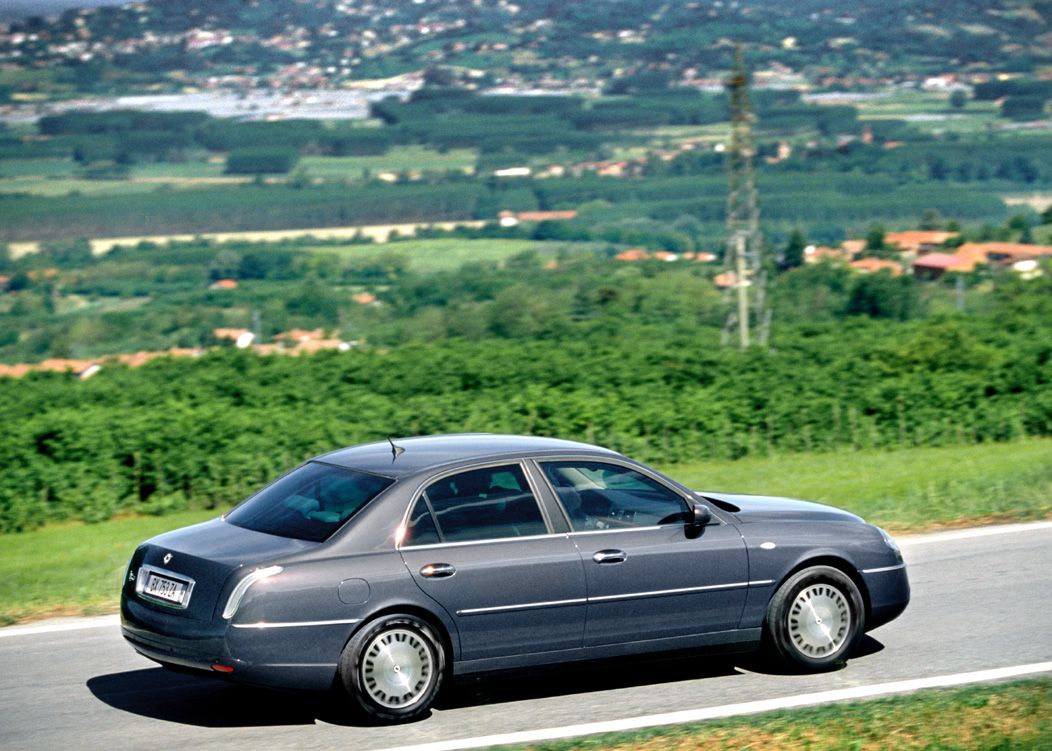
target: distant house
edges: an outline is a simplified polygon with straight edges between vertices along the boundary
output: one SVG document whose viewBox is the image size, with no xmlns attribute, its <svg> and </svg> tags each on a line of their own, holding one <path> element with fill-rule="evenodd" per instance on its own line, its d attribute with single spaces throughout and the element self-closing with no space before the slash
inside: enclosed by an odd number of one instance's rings
<svg viewBox="0 0 1052 751">
<path fill-rule="evenodd" d="M 238 288 L 238 282 L 233 279 L 225 278 L 214 281 L 207 289 L 214 290 L 232 290 Z"/>
<path fill-rule="evenodd" d="M 901 252 L 915 255 L 939 251 L 946 242 L 959 236 L 959 232 L 939 231 L 928 231 L 921 230 L 917 231 L 890 232 L 886 233 L 884 239 L 886 245 L 894 246 Z"/>
<path fill-rule="evenodd" d="M 294 329 L 277 334 L 274 338 L 279 341 L 295 344 L 299 344 L 310 341 L 320 340 L 324 339 L 324 333 L 323 329 L 305 330 Z"/>
<path fill-rule="evenodd" d="M 1008 265 L 1021 260 L 1036 259 L 1044 257 L 1052 257 L 1052 246 L 1047 246 L 1019 243 L 997 242 L 988 242 L 984 243 L 965 243 L 957 251 L 979 254 L 983 254 L 987 262 Z"/>
<path fill-rule="evenodd" d="M 10 281 L 10 277 L 5 275 L 0 275 L 0 292 L 6 291 L 8 285 Z"/>
<path fill-rule="evenodd" d="M 69 372 L 81 379 L 89 378 L 100 370 L 100 365 L 95 360 L 80 360 L 57 358 L 49 358 L 34 366 L 29 366 L 34 370 L 48 372 Z"/>
<path fill-rule="evenodd" d="M 519 221 L 526 222 L 557 221 L 565 221 L 574 219 L 577 215 L 577 212 L 573 210 L 565 210 L 561 211 L 524 211 L 516 213 L 516 217 Z"/>
<path fill-rule="evenodd" d="M 848 258 L 853 258 L 863 252 L 866 248 L 867 244 L 866 240 L 854 239 L 848 239 L 850 240 L 845 240 L 840 244 L 840 248 L 846 253 Z"/>
<path fill-rule="evenodd" d="M 733 271 L 727 271 L 716 275 L 713 280 L 715 285 L 719 288 L 724 289 L 730 288 L 738 286 L 738 279 L 736 275 Z M 750 282 L 746 280 L 743 286 L 749 286 Z"/>
<path fill-rule="evenodd" d="M 255 339 L 255 334 L 247 329 L 239 328 L 218 328 L 213 330 L 213 335 L 216 339 L 223 340 L 233 341 L 238 349 L 245 349 L 252 345 Z"/>
<path fill-rule="evenodd" d="M 519 167 L 511 167 L 494 170 L 493 175 L 499 178 L 515 178 L 528 177 L 533 173 L 530 167 L 521 166 Z"/>
<path fill-rule="evenodd" d="M 646 250 L 640 249 L 630 249 L 620 252 L 615 256 L 615 260 L 626 262 L 637 262 L 649 259 L 650 255 Z"/>
<path fill-rule="evenodd" d="M 974 259 L 954 254 L 940 253 L 931 253 L 914 260 L 913 269 L 914 276 L 919 278 L 936 279 L 949 272 L 963 273 L 972 272 L 977 264 Z"/>
<path fill-rule="evenodd" d="M 826 246 L 821 246 L 809 245 L 804 248 L 804 262 L 810 264 L 818 263 L 825 260 L 832 261 L 847 261 L 852 257 L 847 251 L 841 248 L 834 248 Z"/>
<path fill-rule="evenodd" d="M 352 299 L 357 303 L 361 305 L 371 305 L 377 302 L 377 296 L 368 292 L 361 292 L 352 296 Z"/>
<path fill-rule="evenodd" d="M 849 266 L 853 269 L 862 273 L 874 273 L 882 271 L 889 271 L 892 276 L 898 276 L 902 274 L 902 268 L 900 264 L 893 261 L 869 257 L 850 262 Z"/>
<path fill-rule="evenodd" d="M 503 227 L 513 227 L 522 222 L 565 221 L 572 220 L 577 216 L 577 212 L 573 210 L 553 211 L 529 211 L 513 212 L 509 210 L 501 210 L 498 215 L 499 224 Z"/>
</svg>

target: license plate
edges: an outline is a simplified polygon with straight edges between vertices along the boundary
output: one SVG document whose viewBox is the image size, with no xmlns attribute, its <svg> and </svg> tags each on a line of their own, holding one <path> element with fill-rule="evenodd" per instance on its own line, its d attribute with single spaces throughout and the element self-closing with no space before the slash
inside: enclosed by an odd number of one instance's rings
<svg viewBox="0 0 1052 751">
<path fill-rule="evenodd" d="M 143 591 L 146 595 L 182 606 L 187 592 L 187 587 L 186 583 L 165 577 L 154 573 L 150 573 Z"/>
</svg>

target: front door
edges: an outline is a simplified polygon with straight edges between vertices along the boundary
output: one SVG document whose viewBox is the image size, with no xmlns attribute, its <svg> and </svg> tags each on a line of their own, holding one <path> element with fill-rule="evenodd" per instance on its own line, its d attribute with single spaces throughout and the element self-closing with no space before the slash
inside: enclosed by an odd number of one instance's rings
<svg viewBox="0 0 1052 751">
<path fill-rule="evenodd" d="M 566 509 L 586 572 L 588 607 L 585 646 L 594 646 L 634 641 L 698 635 L 738 628 L 748 586 L 748 564 L 744 542 L 736 527 L 716 521 L 698 530 L 687 526 L 688 502 L 681 495 L 654 478 L 627 466 L 592 460 L 540 462 L 541 469 Z"/>
<path fill-rule="evenodd" d="M 475 469 L 440 477 L 426 488 L 414 504 L 400 551 L 417 585 L 445 609 L 457 625 L 462 661 L 575 648 L 582 646 L 586 606 L 584 569 L 577 548 L 567 534 L 552 534 L 521 465 L 516 463 Z"/>
</svg>

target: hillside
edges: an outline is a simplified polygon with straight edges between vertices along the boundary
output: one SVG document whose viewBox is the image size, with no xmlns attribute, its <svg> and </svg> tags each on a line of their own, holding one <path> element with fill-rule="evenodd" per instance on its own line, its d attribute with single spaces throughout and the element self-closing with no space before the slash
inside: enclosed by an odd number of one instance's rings
<svg viewBox="0 0 1052 751">
<path fill-rule="evenodd" d="M 1052 63 L 1052 3 L 1047 0 L 968 0 L 949 4 L 924 0 L 863 0 L 847 6 L 830 0 L 651 2 L 644 0 L 611 0 L 600 3 L 552 3 L 547 0 L 391 0 L 380 5 L 369 0 L 318 0 L 314 2 L 246 3 L 235 0 L 188 0 L 179 3 L 152 2 L 68 11 L 53 19 L 29 18 L 0 27 L 0 62 L 34 73 L 25 79 L 4 72 L 0 94 L 124 90 L 154 86 L 283 84 L 288 86 L 321 87 L 442 66 L 476 83 L 521 86 L 600 86 L 622 91 L 680 83 L 702 85 L 717 83 L 719 72 L 727 70 L 732 40 L 748 43 L 755 65 L 784 83 L 800 75 L 821 86 L 862 86 L 946 73 L 1032 72 Z"/>
</svg>

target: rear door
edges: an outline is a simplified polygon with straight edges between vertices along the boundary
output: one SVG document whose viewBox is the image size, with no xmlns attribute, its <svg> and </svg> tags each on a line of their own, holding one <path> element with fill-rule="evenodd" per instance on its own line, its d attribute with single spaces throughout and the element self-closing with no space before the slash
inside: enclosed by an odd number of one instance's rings
<svg viewBox="0 0 1052 751">
<path fill-rule="evenodd" d="M 698 530 L 687 526 L 688 501 L 675 490 L 639 470 L 613 462 L 589 460 L 539 461 L 539 467 L 565 508 L 586 572 L 588 607 L 585 646 L 594 646 L 644 640 L 690 636 L 738 628 L 748 586 L 748 564 L 744 542 L 736 527 L 715 522 Z"/>
<path fill-rule="evenodd" d="M 582 645 L 585 617 L 585 577 L 580 555 L 568 534 L 554 534 L 520 463 L 505 464 L 456 472 L 436 478 L 423 489 L 412 505 L 400 551 L 417 585 L 444 608 L 456 623 L 461 643 L 461 659 L 468 660 L 577 648 Z"/>
</svg>

